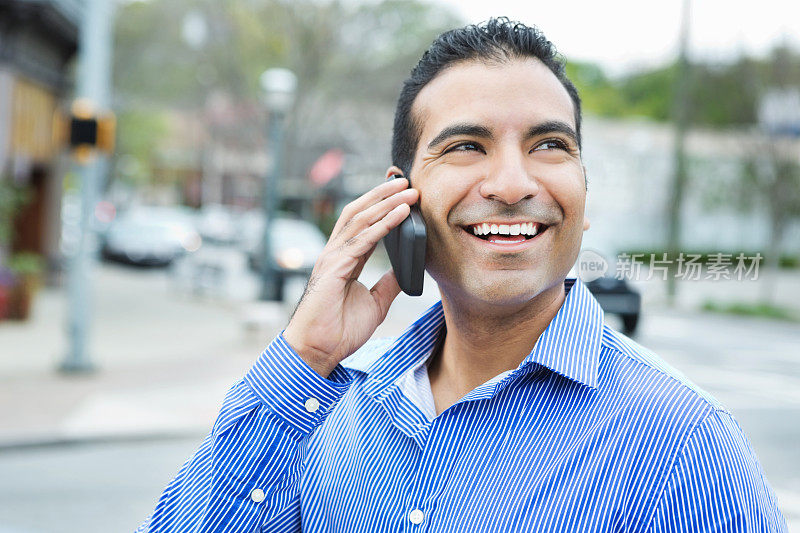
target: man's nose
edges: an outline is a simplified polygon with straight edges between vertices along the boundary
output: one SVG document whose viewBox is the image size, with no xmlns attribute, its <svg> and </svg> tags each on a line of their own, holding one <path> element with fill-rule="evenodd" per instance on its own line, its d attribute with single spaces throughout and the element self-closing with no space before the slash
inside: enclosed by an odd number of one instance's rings
<svg viewBox="0 0 800 533">
<path fill-rule="evenodd" d="M 539 187 L 538 182 L 526 167 L 525 160 L 526 154 L 520 153 L 518 148 L 497 153 L 480 188 L 481 195 L 486 198 L 501 201 L 507 204 L 512 205 L 524 199 L 531 199 L 538 193 Z"/>
</svg>

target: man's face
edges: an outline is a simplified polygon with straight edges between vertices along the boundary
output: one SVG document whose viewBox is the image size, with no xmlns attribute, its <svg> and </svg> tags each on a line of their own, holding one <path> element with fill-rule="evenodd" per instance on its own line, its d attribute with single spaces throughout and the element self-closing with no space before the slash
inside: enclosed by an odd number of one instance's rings
<svg viewBox="0 0 800 533">
<path fill-rule="evenodd" d="M 562 281 L 577 258 L 584 226 L 585 178 L 575 134 L 574 108 L 569 95 L 552 72 L 536 59 L 518 59 L 502 65 L 487 65 L 473 60 L 449 67 L 421 90 L 411 110 L 423 126 L 411 172 L 412 185 L 420 191 L 420 208 L 428 228 L 427 269 L 445 294 L 477 304 L 521 305 Z M 534 237 L 522 234 L 532 227 L 539 230 Z M 491 233 L 475 236 L 475 227 Z M 500 234 L 491 234 L 494 225 Z"/>
</svg>

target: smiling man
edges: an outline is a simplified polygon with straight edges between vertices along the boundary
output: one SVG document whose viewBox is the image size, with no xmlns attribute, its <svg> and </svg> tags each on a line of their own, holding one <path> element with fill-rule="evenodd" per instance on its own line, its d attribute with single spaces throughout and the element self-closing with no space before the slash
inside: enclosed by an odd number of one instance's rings
<svg viewBox="0 0 800 533">
<path fill-rule="evenodd" d="M 210 435 L 169 485 L 141 531 L 434 531 L 786 531 L 785 522 L 749 443 L 728 410 L 645 349 L 603 324 L 603 312 L 581 281 L 567 277 L 589 224 L 584 215 L 587 187 L 581 155 L 579 98 L 549 42 L 535 29 L 500 18 L 446 33 L 436 39 L 405 83 L 397 105 L 390 176 L 398 176 L 353 201 L 343 210 L 292 320 L 229 393 Z M 369 290 L 356 280 L 378 241 L 403 220 L 417 201 L 428 229 L 427 270 L 438 283 L 442 298 L 396 339 L 368 342 L 400 290 L 391 271 Z"/>
</svg>

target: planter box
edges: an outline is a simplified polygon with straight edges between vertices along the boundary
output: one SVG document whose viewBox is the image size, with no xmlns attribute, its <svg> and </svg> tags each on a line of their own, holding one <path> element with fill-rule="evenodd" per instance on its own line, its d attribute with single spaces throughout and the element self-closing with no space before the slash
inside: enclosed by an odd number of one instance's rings
<svg viewBox="0 0 800 533">
<path fill-rule="evenodd" d="M 27 320 L 31 312 L 33 299 L 38 288 L 38 280 L 36 276 L 28 275 L 18 277 L 16 284 L 5 289 L 8 291 L 5 313 L 5 318 L 12 320 Z"/>
</svg>

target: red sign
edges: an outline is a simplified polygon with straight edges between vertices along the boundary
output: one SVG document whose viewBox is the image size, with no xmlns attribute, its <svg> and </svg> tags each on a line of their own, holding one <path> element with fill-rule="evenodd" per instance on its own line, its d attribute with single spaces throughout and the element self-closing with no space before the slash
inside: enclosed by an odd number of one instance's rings
<svg viewBox="0 0 800 533">
<path fill-rule="evenodd" d="M 317 187 L 321 187 L 340 174 L 342 170 L 344 162 L 344 152 L 337 148 L 326 151 L 312 166 L 308 175 L 311 182 Z"/>
</svg>

